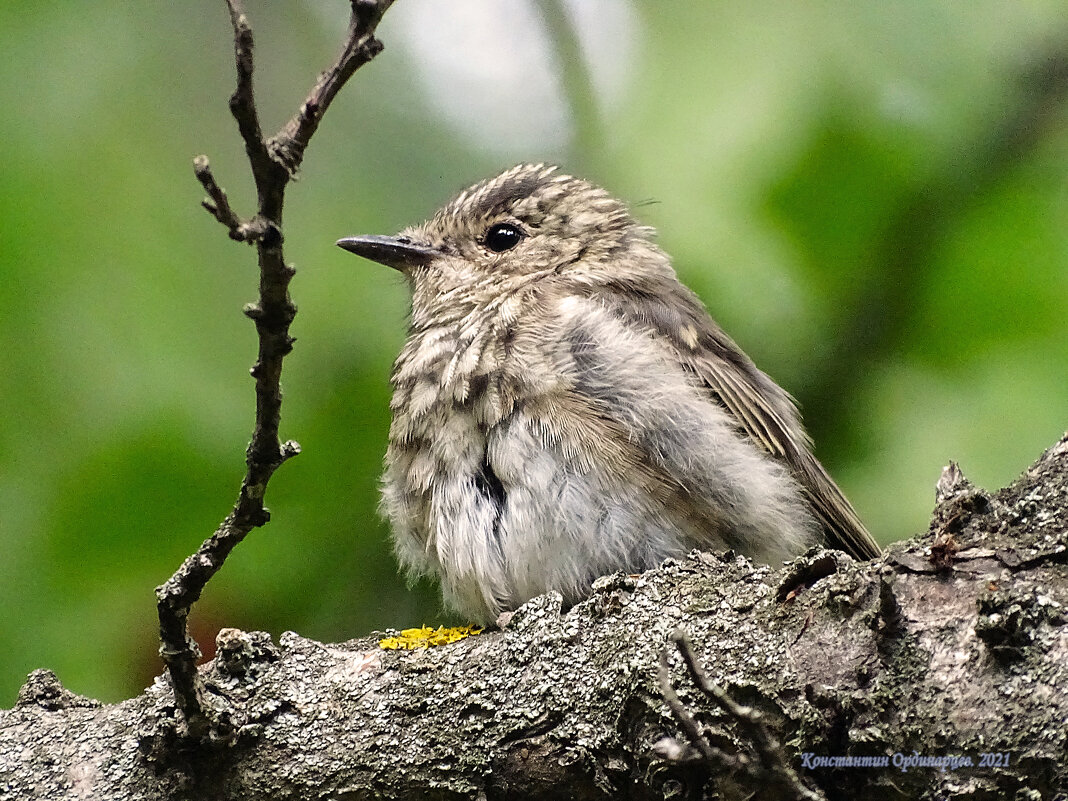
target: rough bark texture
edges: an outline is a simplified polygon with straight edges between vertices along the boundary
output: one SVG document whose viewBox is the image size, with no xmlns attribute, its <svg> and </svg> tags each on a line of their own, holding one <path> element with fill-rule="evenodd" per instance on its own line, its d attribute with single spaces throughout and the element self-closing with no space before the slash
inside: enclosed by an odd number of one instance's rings
<svg viewBox="0 0 1068 801">
<path fill-rule="evenodd" d="M 109 707 L 69 694 L 47 670 L 32 673 L 14 710 L 0 711 L 0 798 L 208 799 L 535 798 L 783 797 L 761 778 L 758 759 L 732 775 L 688 746 L 656 683 L 658 660 L 669 646 L 674 684 L 713 748 L 734 756 L 735 769 L 753 752 L 741 726 L 695 688 L 668 639 L 675 629 L 685 629 L 708 676 L 735 700 L 758 710 L 803 782 L 827 798 L 1051 798 L 1068 792 L 1068 529 L 1068 437 L 1053 447 L 1012 486 L 991 497 L 947 470 L 929 533 L 893 547 L 879 560 L 860 564 L 837 552 L 814 552 L 777 572 L 732 554 L 696 554 L 636 578 L 620 575 L 600 579 L 590 599 L 564 614 L 556 597 L 539 597 L 518 610 L 505 629 L 424 651 L 382 651 L 373 637 L 329 646 L 286 633 L 276 646 L 266 634 L 223 631 L 217 660 L 201 668 L 208 703 L 232 726 L 231 736 L 213 744 L 192 744 L 176 735 L 173 693 L 163 679 L 136 698 Z M 814 767 L 825 757 L 904 754 L 970 757 L 949 767 Z M 1008 754 L 1008 765 L 980 767 L 981 753 Z"/>
</svg>

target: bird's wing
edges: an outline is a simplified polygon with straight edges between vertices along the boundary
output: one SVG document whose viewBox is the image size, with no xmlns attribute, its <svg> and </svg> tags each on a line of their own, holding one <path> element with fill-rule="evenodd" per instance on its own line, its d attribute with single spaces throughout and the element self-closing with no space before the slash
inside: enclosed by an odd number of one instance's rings
<svg viewBox="0 0 1068 801">
<path fill-rule="evenodd" d="M 626 513 L 652 537 L 662 538 L 659 555 L 695 547 L 734 548 L 761 562 L 777 563 L 797 555 L 821 539 L 819 523 L 786 466 L 765 454 L 741 432 L 732 413 L 712 401 L 680 363 L 672 363 L 666 347 L 653 336 L 626 323 L 600 300 L 571 294 L 551 298 L 542 318 L 550 330 L 517 338 L 514 354 L 549 354 L 548 369 L 527 369 L 531 382 L 546 374 L 552 376 L 520 411 L 552 446 L 564 453 L 583 481 L 598 480 L 613 511 L 610 519 Z"/>
<path fill-rule="evenodd" d="M 815 514 L 824 528 L 828 545 L 862 559 L 875 558 L 881 551 L 847 499 L 811 451 L 811 441 L 803 429 L 796 406 L 791 396 L 758 368 L 711 318 L 695 295 L 675 280 L 662 280 L 643 294 L 628 286 L 627 291 L 605 293 L 601 299 L 605 306 L 630 327 L 652 333 L 658 340 L 671 342 L 673 355 L 705 385 L 720 405 L 730 412 L 744 431 L 767 452 L 787 465 L 804 490 Z"/>
</svg>

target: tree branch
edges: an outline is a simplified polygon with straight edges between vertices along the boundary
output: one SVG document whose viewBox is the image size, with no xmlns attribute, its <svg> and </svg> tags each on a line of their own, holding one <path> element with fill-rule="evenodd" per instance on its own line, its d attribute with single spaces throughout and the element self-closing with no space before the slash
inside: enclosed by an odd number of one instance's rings
<svg viewBox="0 0 1068 801">
<path fill-rule="evenodd" d="M 165 680 L 121 704 L 102 706 L 66 691 L 48 670 L 32 673 L 14 709 L 0 712 L 0 795 L 49 801 L 75 797 L 151 801 L 175 798 L 234 799 L 594 799 L 713 798 L 734 799 L 827 798 L 1053 798 L 1068 785 L 1068 635 L 1068 440 L 1065 436 L 1009 488 L 990 496 L 949 470 L 928 532 L 865 564 L 815 551 L 778 572 L 733 554 L 695 553 L 637 577 L 620 574 L 597 580 L 590 598 L 564 613 L 558 595 L 539 596 L 516 611 L 505 629 L 420 651 L 382 650 L 376 636 L 331 646 L 286 633 L 276 645 L 266 633 L 222 630 L 214 662 L 200 668 L 200 689 L 230 747 L 206 750 L 175 737 L 173 694 Z M 680 652 L 694 682 L 657 681 L 667 642 L 684 627 L 692 646 Z M 775 777 L 785 767 L 800 775 L 809 789 L 790 787 Z M 678 743 L 689 738 L 707 753 L 731 754 L 722 763 Z M 956 548 L 936 547 L 949 531 Z M 799 573 L 815 577 L 797 590 Z"/>
<path fill-rule="evenodd" d="M 244 313 L 255 322 L 258 336 L 258 357 L 250 371 L 256 383 L 256 414 L 253 434 L 246 453 L 246 472 L 235 506 L 215 532 L 156 592 L 160 631 L 160 653 L 170 676 L 177 708 L 180 712 L 179 733 L 193 739 L 229 739 L 233 730 L 208 702 L 196 669 L 199 649 L 186 630 L 189 611 L 234 547 L 254 528 L 265 524 L 271 518 L 264 504 L 264 494 L 272 475 L 284 462 L 301 451 L 296 441 L 280 442 L 279 433 L 282 400 L 280 382 L 283 361 L 294 345 L 288 331 L 297 311 L 287 289 L 295 270 L 285 262 L 283 251 L 282 214 L 286 187 L 299 167 L 308 144 L 331 101 L 353 73 L 382 49 L 373 32 L 392 0 L 352 0 L 348 34 L 340 56 L 331 68 L 323 73 L 291 121 L 268 142 L 264 140 L 253 90 L 254 36 L 241 0 L 227 0 L 233 32 L 237 81 L 229 105 L 245 145 L 258 196 L 258 213 L 245 221 L 231 208 L 226 194 L 218 184 L 205 155 L 194 159 L 194 171 L 209 197 L 201 204 L 227 229 L 231 238 L 256 245 L 260 273 L 258 301 L 245 306 Z"/>
</svg>

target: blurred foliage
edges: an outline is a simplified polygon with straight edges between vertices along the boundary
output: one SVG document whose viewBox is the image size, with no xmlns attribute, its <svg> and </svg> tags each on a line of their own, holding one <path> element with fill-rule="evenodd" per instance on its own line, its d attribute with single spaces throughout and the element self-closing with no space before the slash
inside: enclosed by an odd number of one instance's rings
<svg viewBox="0 0 1068 801">
<path fill-rule="evenodd" d="M 1060 3 L 669 3 L 613 1 L 613 13 L 577 15 L 574 2 L 398 0 L 379 30 L 388 49 L 355 78 L 326 118 L 287 206 L 287 256 L 295 264 L 296 350 L 287 362 L 282 435 L 300 440 L 305 452 L 277 473 L 267 494 L 274 521 L 248 538 L 209 587 L 191 619 L 206 644 L 224 624 L 338 640 L 385 628 L 446 622 L 432 585 L 405 586 L 374 508 L 388 422 L 388 370 L 403 337 L 407 298 L 402 281 L 333 248 L 339 235 L 393 231 L 426 215 L 458 188 L 520 160 L 553 160 L 631 200 L 714 314 L 761 366 L 799 397 L 822 456 L 884 544 L 924 529 L 940 467 L 955 458 L 974 481 L 996 489 L 1021 472 L 1068 425 L 1068 121 L 1064 100 L 1068 26 Z M 134 694 L 157 674 L 153 589 L 211 532 L 235 498 L 253 415 L 254 331 L 239 310 L 255 292 L 254 258 L 202 210 L 190 159 L 206 152 L 237 209 L 247 211 L 252 193 L 240 143 L 226 109 L 233 66 L 226 11 L 218 0 L 132 6 L 115 0 L 86 0 L 73 14 L 19 1 L 0 5 L 0 97 L 5 119 L 0 176 L 0 399 L 0 705 L 8 705 L 29 670 L 51 666 L 73 690 L 111 701 Z M 296 105 L 340 41 L 346 3 L 258 1 L 249 10 L 259 41 L 257 84 L 267 129 L 274 130 Z M 572 124 L 534 149 L 523 136 L 483 138 L 456 123 L 516 118 L 517 135 L 549 112 L 524 79 L 540 70 Z M 478 62 L 473 86 L 450 98 L 431 88 L 417 42 L 422 32 L 457 22 L 468 38 L 433 51 L 463 67 Z M 521 62 L 504 34 L 545 38 L 542 63 Z M 597 89 L 604 52 L 623 65 L 612 94 Z M 509 83 L 484 64 L 508 65 Z"/>
</svg>

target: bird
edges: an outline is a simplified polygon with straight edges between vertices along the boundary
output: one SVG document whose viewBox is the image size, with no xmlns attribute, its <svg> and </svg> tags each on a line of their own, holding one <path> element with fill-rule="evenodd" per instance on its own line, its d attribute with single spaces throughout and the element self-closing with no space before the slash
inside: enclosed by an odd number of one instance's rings
<svg viewBox="0 0 1068 801">
<path fill-rule="evenodd" d="M 351 236 L 336 241 L 344 250 L 396 269 L 407 279 L 412 298 L 407 338 L 391 370 L 391 419 L 380 508 L 391 524 L 395 553 L 408 574 L 438 577 L 445 606 L 477 623 L 491 623 L 533 597 L 555 590 L 568 608 L 589 596 L 596 578 L 618 572 L 637 574 L 695 550 L 731 550 L 776 566 L 818 544 L 841 550 L 863 560 L 881 552 L 854 509 L 816 457 L 793 398 L 760 369 L 712 318 L 696 294 L 681 283 L 650 227 L 640 224 L 623 203 L 598 186 L 546 164 L 521 164 L 465 189 L 428 220 L 391 236 Z"/>
</svg>

